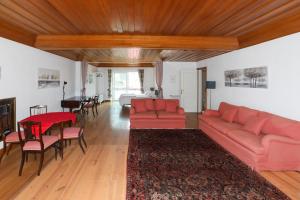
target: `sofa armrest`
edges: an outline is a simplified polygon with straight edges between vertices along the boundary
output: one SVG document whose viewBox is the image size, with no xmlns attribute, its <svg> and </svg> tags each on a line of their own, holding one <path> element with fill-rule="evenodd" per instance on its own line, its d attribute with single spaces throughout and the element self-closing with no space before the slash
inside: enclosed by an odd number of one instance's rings
<svg viewBox="0 0 300 200">
<path fill-rule="evenodd" d="M 185 114 L 184 109 L 182 107 L 178 107 L 177 109 L 177 113 L 180 114 Z"/>
<path fill-rule="evenodd" d="M 216 117 L 220 117 L 221 114 L 216 110 L 214 110 L 208 109 L 204 111 L 202 115 L 207 116 Z"/>
<path fill-rule="evenodd" d="M 288 137 L 276 135 L 267 135 L 262 138 L 262 144 L 267 150 L 270 147 L 271 143 L 279 143 L 283 144 L 298 145 L 300 146 L 300 141 L 298 140 L 293 139 Z"/>
<path fill-rule="evenodd" d="M 270 166 L 273 166 L 276 170 L 280 169 L 281 170 L 299 170 L 300 156 L 300 154 L 295 153 L 300 151 L 300 141 L 298 140 L 294 140 L 294 139 L 283 136 L 273 135 L 267 135 L 262 138 L 262 144 L 264 147 L 265 154 L 264 152 L 265 159 L 264 157 L 265 162 L 270 164 Z"/>
<path fill-rule="evenodd" d="M 130 111 L 130 115 L 132 115 L 136 113 L 135 108 L 133 107 L 131 107 Z"/>
</svg>

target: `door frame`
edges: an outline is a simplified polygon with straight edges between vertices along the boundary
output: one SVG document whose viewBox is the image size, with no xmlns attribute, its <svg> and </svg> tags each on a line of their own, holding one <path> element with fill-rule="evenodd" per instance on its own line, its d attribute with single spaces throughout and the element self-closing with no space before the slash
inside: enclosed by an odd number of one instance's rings
<svg viewBox="0 0 300 200">
<path fill-rule="evenodd" d="M 202 82 L 201 87 L 202 85 L 201 91 L 202 95 L 201 96 L 202 105 L 201 110 L 202 111 L 207 109 L 207 92 L 206 88 L 207 74 L 207 67 L 199 67 L 201 68 L 197 68 L 197 113 L 199 113 L 199 82 L 200 78 L 199 75 L 199 71 L 203 72 L 201 74 L 202 78 L 201 80 Z"/>
</svg>

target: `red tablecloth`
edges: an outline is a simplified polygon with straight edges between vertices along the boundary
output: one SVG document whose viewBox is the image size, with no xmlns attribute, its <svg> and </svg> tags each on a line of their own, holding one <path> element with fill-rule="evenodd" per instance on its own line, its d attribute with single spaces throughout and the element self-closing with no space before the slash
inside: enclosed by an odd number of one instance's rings
<svg viewBox="0 0 300 200">
<path fill-rule="evenodd" d="M 42 133 L 44 133 L 55 124 L 59 123 L 64 121 L 71 120 L 73 124 L 76 122 L 76 116 L 74 113 L 66 112 L 50 112 L 50 113 L 35 115 L 29 117 L 22 120 L 21 121 L 21 122 L 30 121 L 41 122 L 41 125 Z"/>
</svg>

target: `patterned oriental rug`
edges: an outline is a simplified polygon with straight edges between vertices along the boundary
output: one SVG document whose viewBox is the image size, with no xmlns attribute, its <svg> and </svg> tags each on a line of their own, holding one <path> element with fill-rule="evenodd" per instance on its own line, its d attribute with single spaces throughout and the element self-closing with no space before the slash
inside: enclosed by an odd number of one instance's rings
<svg viewBox="0 0 300 200">
<path fill-rule="evenodd" d="M 253 171 L 243 163 L 224 150 L 217 144 L 199 130 L 131 130 L 130 134 L 127 167 L 127 200 L 139 199 L 156 200 L 197 199 L 201 200 L 222 199 L 275 200 L 284 200 L 289 198 L 257 173 Z"/>
</svg>

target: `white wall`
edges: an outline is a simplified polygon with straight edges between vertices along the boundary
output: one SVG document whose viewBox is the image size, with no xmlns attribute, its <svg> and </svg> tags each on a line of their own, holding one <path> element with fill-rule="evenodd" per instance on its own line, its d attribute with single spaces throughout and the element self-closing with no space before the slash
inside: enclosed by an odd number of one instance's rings
<svg viewBox="0 0 300 200">
<path fill-rule="evenodd" d="M 216 57 L 199 62 L 198 66 L 208 66 L 208 80 L 215 80 L 218 88 L 212 91 L 212 107 L 217 108 L 220 102 L 224 101 L 239 105 L 243 105 L 254 108 L 270 112 L 297 120 L 300 120 L 300 36 L 300 32 L 292 35 L 281 38 L 254 46 L 224 54 Z M 258 67 L 259 66 L 267 66 L 269 75 L 269 89 L 224 87 L 224 71 L 227 70 L 254 67 Z"/>
<path fill-rule="evenodd" d="M 112 72 L 123 71 L 123 72 L 136 71 L 139 69 L 144 69 L 144 90 L 146 91 L 150 89 L 150 87 L 155 87 L 154 78 L 154 68 L 129 68 L 115 67 L 113 68 L 98 68 L 97 71 L 103 73 L 103 76 L 101 77 L 96 78 L 97 80 L 97 85 L 96 90 L 98 94 L 102 94 L 104 95 L 104 99 L 107 99 L 108 97 L 108 91 L 107 93 L 108 85 L 108 69 L 112 69 Z"/>
<path fill-rule="evenodd" d="M 162 86 L 163 90 L 164 98 L 168 99 L 169 98 L 180 98 L 181 90 L 181 72 L 184 71 L 195 71 L 195 75 L 196 77 L 197 69 L 196 71 L 197 66 L 195 62 L 164 62 L 163 65 L 163 81 Z M 187 112 L 197 112 L 197 106 L 195 102 L 194 109 L 190 108 Z M 194 95 L 190 98 L 194 100 L 193 103 L 197 98 L 197 92 L 196 89 Z M 183 106 L 185 105 L 180 105 Z"/>
<path fill-rule="evenodd" d="M 75 91 L 74 79 L 75 77 L 75 64 L 73 61 L 21 44 L 0 37 L 0 66 L 2 70 L 0 81 L 0 99 L 12 97 L 16 97 L 16 119 L 17 121 L 29 116 L 29 107 L 38 104 L 44 104 L 48 105 L 48 111 L 62 111 L 60 104 L 62 97 L 62 91 L 63 81 L 67 81 L 68 83 L 66 87 L 66 98 L 74 95 Z M 54 88 L 38 89 L 38 68 L 56 69 L 60 71 L 61 83 L 60 87 Z"/>
</svg>

